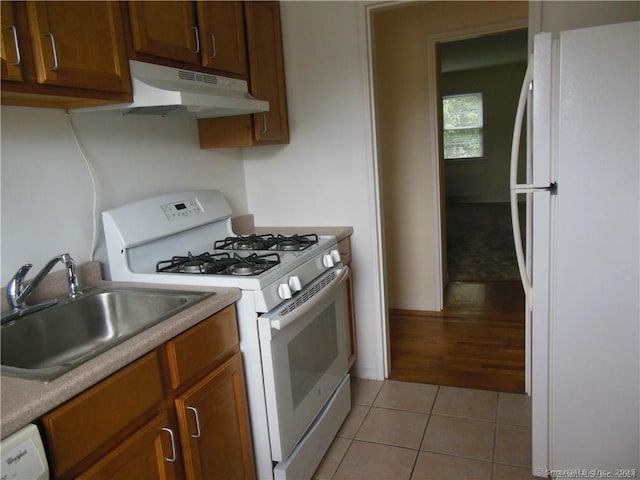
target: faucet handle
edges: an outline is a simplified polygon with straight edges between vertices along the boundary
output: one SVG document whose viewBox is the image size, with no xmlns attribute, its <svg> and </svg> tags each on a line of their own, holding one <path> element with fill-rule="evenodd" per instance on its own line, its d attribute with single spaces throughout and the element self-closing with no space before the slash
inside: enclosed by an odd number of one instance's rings
<svg viewBox="0 0 640 480">
<path fill-rule="evenodd" d="M 14 275 L 11 280 L 9 284 L 15 284 L 18 289 L 18 291 L 22 290 L 27 273 L 28 273 L 33 266 L 33 265 L 29 263 L 21 266 Z"/>
<path fill-rule="evenodd" d="M 7 285 L 6 290 L 7 298 L 11 308 L 14 309 L 19 306 L 18 298 L 22 293 L 24 289 L 24 283 L 27 273 L 29 272 L 33 265 L 29 263 L 24 265 L 19 268 Z"/>
</svg>

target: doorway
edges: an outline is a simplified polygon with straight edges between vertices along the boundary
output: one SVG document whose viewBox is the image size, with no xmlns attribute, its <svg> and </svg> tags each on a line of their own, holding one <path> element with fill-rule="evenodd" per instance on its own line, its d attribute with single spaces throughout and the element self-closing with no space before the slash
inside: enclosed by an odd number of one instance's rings
<svg viewBox="0 0 640 480">
<path fill-rule="evenodd" d="M 489 328 L 483 333 L 475 334 L 468 326 L 474 323 L 463 311 L 470 308 L 476 312 L 500 306 L 509 312 L 504 319 L 518 330 L 516 337 L 524 339 L 524 322 L 511 318 L 523 316 L 523 309 L 517 300 L 515 306 L 504 305 L 504 296 L 491 289 L 471 295 L 469 288 L 445 295 L 442 286 L 449 283 L 446 264 L 446 220 L 446 210 L 444 161 L 439 159 L 440 143 L 436 135 L 439 100 L 432 92 L 438 75 L 435 58 L 435 43 L 483 35 L 489 32 L 508 31 L 527 27 L 527 6 L 517 2 L 505 2 L 497 10 L 495 2 L 419 2 L 382 10 L 372 15 L 374 80 L 378 165 L 385 258 L 385 275 L 389 313 L 390 378 L 412 381 L 522 392 L 521 385 L 502 387 L 474 384 L 468 379 L 480 377 L 452 348 L 463 345 L 469 347 L 466 352 L 475 357 L 476 364 L 495 365 L 492 360 L 481 352 L 474 337 L 480 336 L 487 352 L 503 350 L 494 336 L 505 326 L 485 321 L 477 314 L 474 322 Z M 461 384 L 435 377 L 425 378 L 423 374 L 438 365 L 448 368 L 466 363 L 466 380 Z M 453 339 L 454 347 L 446 346 L 446 337 L 451 338 L 453 319 L 459 328 L 472 336 Z M 509 375 L 516 371 L 524 372 L 524 341 L 517 340 L 518 345 L 522 344 L 522 352 L 516 354 L 523 361 L 511 362 Z M 405 363 L 413 371 L 401 378 L 398 369 L 406 352 Z M 491 299 L 483 305 L 469 305 L 471 297 Z M 442 308 L 454 298 L 458 301 L 455 313 Z M 403 332 L 409 334 L 403 347 Z M 435 352 L 439 357 L 427 358 Z M 432 328 L 423 331 L 418 326 Z"/>
<path fill-rule="evenodd" d="M 520 282 L 513 242 L 509 198 L 509 180 L 511 137 L 519 93 L 527 64 L 527 29 L 522 29 L 457 40 L 438 42 L 438 87 L 440 99 L 441 163 L 444 167 L 441 171 L 441 187 L 444 191 L 444 211 L 442 217 L 446 241 L 446 274 L 443 278 L 443 290 L 452 282 Z"/>
</svg>

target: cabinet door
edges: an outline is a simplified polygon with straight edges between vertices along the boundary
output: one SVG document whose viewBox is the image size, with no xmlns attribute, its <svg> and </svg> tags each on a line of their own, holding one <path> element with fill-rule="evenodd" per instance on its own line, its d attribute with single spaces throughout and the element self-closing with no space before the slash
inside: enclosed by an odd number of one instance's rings
<svg viewBox="0 0 640 480">
<path fill-rule="evenodd" d="M 18 38 L 18 28 L 16 24 L 14 16 L 13 5 L 7 1 L 0 2 L 1 10 L 0 14 L 2 23 L 2 31 L 0 39 L 1 45 L 1 80 L 22 81 L 23 79 L 21 64 L 21 53 Z"/>
<path fill-rule="evenodd" d="M 77 478 L 84 480 L 131 479 L 148 479 L 169 480 L 178 478 L 179 465 L 177 437 L 170 425 L 166 411 L 161 413 L 104 457 L 89 469 Z"/>
<path fill-rule="evenodd" d="M 60 477 L 88 456 L 109 442 L 114 436 L 123 431 L 133 422 L 152 409 L 163 399 L 163 392 L 158 353 L 154 351 L 126 367 L 44 416 L 41 420 L 47 439 L 50 461 L 55 477 Z"/>
<path fill-rule="evenodd" d="M 54 1 L 30 1 L 26 5 L 38 83 L 112 92 L 131 92 L 127 56 L 124 41 L 121 12 L 119 2 L 105 2 L 83 1 L 74 2 Z"/>
<path fill-rule="evenodd" d="M 241 2 L 233 1 L 197 1 L 198 23 L 200 27 L 202 60 L 202 65 L 208 67 L 246 77 L 247 73 L 247 63 L 243 8 Z"/>
<path fill-rule="evenodd" d="M 193 387 L 176 399 L 176 404 L 185 468 L 187 479 L 255 479 L 255 474 L 241 355 L 237 353 Z"/>
<path fill-rule="evenodd" d="M 200 65 L 200 39 L 196 20 L 195 5 L 190 1 L 129 1 L 128 5 L 133 46 L 135 52 L 197 65 Z"/>
<path fill-rule="evenodd" d="M 348 274 L 344 285 L 347 302 L 346 307 L 347 312 L 346 313 L 347 323 L 346 327 L 348 347 L 348 365 L 350 369 L 353 366 L 357 358 L 357 345 L 355 323 L 355 316 L 353 304 L 353 297 L 352 274 L 351 269 Z"/>
<path fill-rule="evenodd" d="M 342 263 L 349 266 L 350 270 L 345 281 L 345 292 L 347 300 L 346 309 L 348 342 L 348 363 L 350 369 L 355 362 L 357 357 L 357 345 L 356 334 L 355 315 L 353 299 L 353 286 L 351 262 L 351 254 L 350 237 L 347 237 L 338 242 L 337 248 L 339 252 Z"/>
<path fill-rule="evenodd" d="M 289 137 L 285 79 L 281 32 L 279 2 L 258 1 L 260 2 L 245 2 L 245 9 L 251 92 L 256 98 L 268 100 L 270 105 L 270 111 L 254 115 L 254 135 L 256 144 L 289 143 Z"/>
</svg>

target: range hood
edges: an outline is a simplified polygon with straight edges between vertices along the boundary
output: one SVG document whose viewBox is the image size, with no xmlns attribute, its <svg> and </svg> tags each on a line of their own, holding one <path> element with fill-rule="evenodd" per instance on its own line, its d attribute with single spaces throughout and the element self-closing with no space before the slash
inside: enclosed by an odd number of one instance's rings
<svg viewBox="0 0 640 480">
<path fill-rule="evenodd" d="M 129 62 L 133 91 L 133 102 L 128 104 L 118 104 L 93 107 L 70 109 L 70 113 L 76 113 L 118 110 L 124 114 L 153 115 L 165 116 L 176 110 L 186 110 L 194 114 L 198 118 L 222 117 L 264 112 L 269 110 L 269 102 L 256 99 L 249 94 L 247 84 L 245 80 L 130 60 Z"/>
</svg>

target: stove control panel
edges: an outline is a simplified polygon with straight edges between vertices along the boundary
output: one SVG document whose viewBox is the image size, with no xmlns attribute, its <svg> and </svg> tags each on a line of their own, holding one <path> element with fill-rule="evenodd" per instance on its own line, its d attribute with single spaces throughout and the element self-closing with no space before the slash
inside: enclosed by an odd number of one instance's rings
<svg viewBox="0 0 640 480">
<path fill-rule="evenodd" d="M 204 213 L 203 207 L 196 198 L 162 205 L 161 208 L 167 219 L 167 220 L 172 221 Z"/>
</svg>

